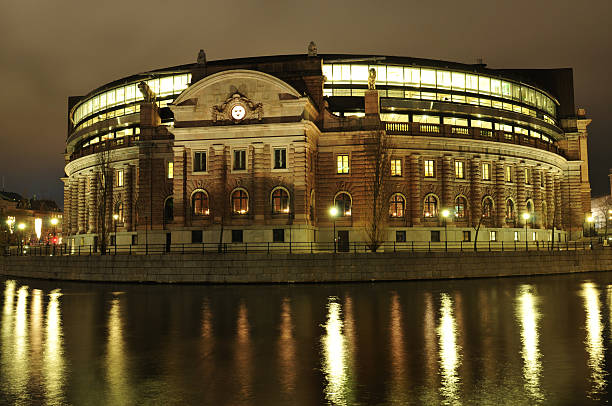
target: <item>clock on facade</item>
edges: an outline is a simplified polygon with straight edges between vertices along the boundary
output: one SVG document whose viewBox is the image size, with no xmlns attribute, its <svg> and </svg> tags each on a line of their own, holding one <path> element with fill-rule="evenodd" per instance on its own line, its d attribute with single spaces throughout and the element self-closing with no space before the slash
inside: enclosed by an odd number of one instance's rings
<svg viewBox="0 0 612 406">
<path fill-rule="evenodd" d="M 246 114 L 246 110 L 244 106 L 239 104 L 234 106 L 233 106 L 231 110 L 231 116 L 235 121 L 239 121 L 243 119 L 244 118 Z"/>
</svg>

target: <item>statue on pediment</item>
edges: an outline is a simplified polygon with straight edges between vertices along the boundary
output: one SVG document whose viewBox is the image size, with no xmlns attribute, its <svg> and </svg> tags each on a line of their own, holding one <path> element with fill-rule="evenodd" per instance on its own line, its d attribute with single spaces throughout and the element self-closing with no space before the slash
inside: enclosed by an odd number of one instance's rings
<svg viewBox="0 0 612 406">
<path fill-rule="evenodd" d="M 142 95 L 145 102 L 149 103 L 157 101 L 156 100 L 156 95 L 151 89 L 145 81 L 141 81 L 138 85 L 138 88 Z"/>
</svg>

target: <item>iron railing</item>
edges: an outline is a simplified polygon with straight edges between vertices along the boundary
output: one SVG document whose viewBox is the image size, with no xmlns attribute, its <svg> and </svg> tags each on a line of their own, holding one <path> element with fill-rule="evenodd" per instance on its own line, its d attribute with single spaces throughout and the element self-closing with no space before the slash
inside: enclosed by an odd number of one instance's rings
<svg viewBox="0 0 612 406">
<path fill-rule="evenodd" d="M 234 253 L 248 254 L 253 253 L 265 253 L 269 254 L 282 253 L 308 254 L 327 253 L 362 253 L 373 252 L 371 245 L 365 242 L 340 243 L 326 242 L 246 242 L 244 243 L 200 243 L 129 245 L 111 245 L 106 247 L 105 255 L 189 254 L 198 254 L 202 255 Z M 475 248 L 474 242 L 464 241 L 435 242 L 410 241 L 406 242 L 387 242 L 381 243 L 376 252 L 491 252 L 592 250 L 604 246 L 591 241 L 557 242 L 536 241 L 527 243 L 518 241 L 492 241 L 478 242 Z M 15 246 L 5 248 L 3 252 L 4 256 L 81 256 L 102 255 L 100 246 L 86 245 L 71 246 L 63 245 L 33 245 L 21 247 Z"/>
</svg>

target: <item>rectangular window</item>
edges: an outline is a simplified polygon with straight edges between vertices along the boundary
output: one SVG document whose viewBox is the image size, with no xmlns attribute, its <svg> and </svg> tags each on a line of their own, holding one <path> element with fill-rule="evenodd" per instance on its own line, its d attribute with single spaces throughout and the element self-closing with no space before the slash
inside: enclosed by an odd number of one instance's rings
<svg viewBox="0 0 612 406">
<path fill-rule="evenodd" d="M 495 241 L 493 242 L 497 241 L 497 232 L 495 231 L 490 231 L 490 241 Z"/>
<path fill-rule="evenodd" d="M 194 154 L 193 171 L 196 172 L 205 172 L 207 168 L 206 169 L 207 164 L 206 153 L 204 152 L 195 152 Z"/>
<path fill-rule="evenodd" d="M 512 182 L 512 167 L 509 165 L 508 164 L 505 168 L 505 181 L 508 182 Z"/>
<path fill-rule="evenodd" d="M 124 173 L 123 169 L 120 169 L 116 171 L 116 185 L 117 187 L 121 187 L 124 186 Z"/>
<path fill-rule="evenodd" d="M 278 148 L 274 149 L 274 169 L 286 169 L 287 165 L 286 164 L 286 149 L 284 148 Z"/>
<path fill-rule="evenodd" d="M 284 229 L 273 229 L 273 242 L 283 242 L 285 241 L 284 234 L 285 234 Z"/>
<path fill-rule="evenodd" d="M 463 179 L 465 178 L 464 167 L 464 162 L 462 161 L 455 161 L 455 175 L 456 179 Z"/>
<path fill-rule="evenodd" d="M 514 231 L 514 241 L 520 241 L 520 235 L 519 231 Z"/>
<path fill-rule="evenodd" d="M 431 177 L 431 178 L 435 177 L 435 167 L 434 160 L 425 160 L 424 165 L 424 176 L 427 177 Z"/>
<path fill-rule="evenodd" d="M 396 231 L 396 242 L 406 242 L 406 231 L 404 230 L 400 230 L 402 231 Z"/>
<path fill-rule="evenodd" d="M 349 155 L 347 154 L 337 155 L 337 173 L 340 174 L 345 174 L 349 173 Z"/>
<path fill-rule="evenodd" d="M 468 242 L 471 241 L 471 231 L 463 231 L 463 240 L 464 242 Z"/>
<path fill-rule="evenodd" d="M 527 168 L 524 169 L 525 180 L 525 184 L 531 184 L 531 177 L 530 170 Z"/>
<path fill-rule="evenodd" d="M 532 232 L 532 240 L 535 241 L 536 241 L 537 234 L 535 233 L 537 232 Z"/>
<path fill-rule="evenodd" d="M 134 245 L 138 245 L 138 236 L 137 234 L 133 234 L 131 237 L 131 244 Z"/>
<path fill-rule="evenodd" d="M 168 162 L 167 174 L 167 178 L 169 179 L 173 179 L 173 162 Z"/>
<path fill-rule="evenodd" d="M 232 243 L 242 243 L 243 241 L 243 230 L 232 230 Z"/>
<path fill-rule="evenodd" d="M 236 170 L 246 170 L 246 150 L 235 150 L 234 153 L 234 162 L 233 169 Z"/>
<path fill-rule="evenodd" d="M 391 160 L 391 176 L 397 177 L 401 177 L 402 175 L 402 160 L 400 159 L 395 159 Z"/>
<path fill-rule="evenodd" d="M 489 163 L 483 163 L 482 166 L 482 180 L 491 180 L 491 164 Z"/>
<path fill-rule="evenodd" d="M 203 234 L 202 230 L 192 230 L 191 235 L 191 242 L 194 243 L 202 243 L 203 241 Z"/>
<path fill-rule="evenodd" d="M 440 231 L 436 230 L 435 231 L 431 231 L 431 242 L 440 242 Z"/>
</svg>

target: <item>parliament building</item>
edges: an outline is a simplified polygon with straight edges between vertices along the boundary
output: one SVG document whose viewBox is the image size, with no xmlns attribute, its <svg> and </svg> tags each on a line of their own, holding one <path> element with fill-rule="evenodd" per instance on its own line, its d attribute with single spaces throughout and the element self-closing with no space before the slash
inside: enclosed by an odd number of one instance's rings
<svg viewBox="0 0 612 406">
<path fill-rule="evenodd" d="M 368 232 L 381 201 L 384 207 L 379 223 L 384 242 L 438 241 L 446 226 L 448 241 L 473 241 L 477 227 L 480 241 L 550 241 L 553 228 L 555 240 L 568 241 L 581 238 L 590 209 L 587 146 L 588 119 L 584 110 L 575 107 L 572 69 L 492 69 L 483 64 L 467 64 L 407 57 L 372 55 L 318 54 L 312 42 L 307 54 L 208 61 L 201 50 L 195 63 L 144 72 L 108 83 L 82 96 L 70 97 L 65 157 L 63 239 L 73 246 L 99 244 L 100 235 L 119 245 L 167 244 L 290 242 L 328 243 L 336 238 L 343 244 L 368 241 Z"/>
</svg>

